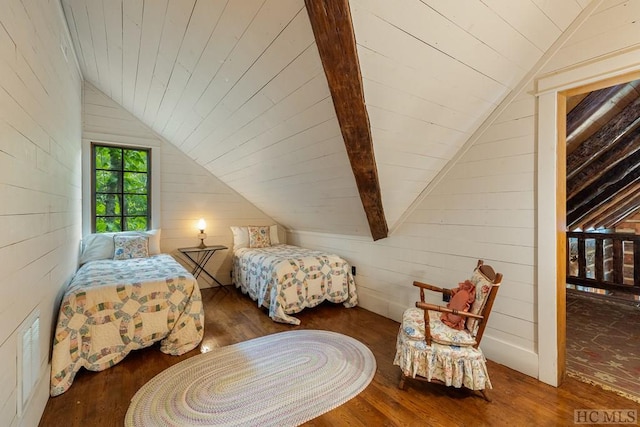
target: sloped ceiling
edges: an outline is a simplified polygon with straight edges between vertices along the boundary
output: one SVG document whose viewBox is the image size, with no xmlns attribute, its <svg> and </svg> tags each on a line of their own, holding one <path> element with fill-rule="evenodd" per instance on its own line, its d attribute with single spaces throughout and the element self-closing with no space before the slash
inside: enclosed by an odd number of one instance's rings
<svg viewBox="0 0 640 427">
<path fill-rule="evenodd" d="M 369 228 L 346 152 L 327 83 L 303 0 L 61 0 L 75 49 L 84 78 L 284 226 L 294 229 L 368 236 Z M 507 94 L 511 91 L 590 1 L 586 0 L 465 0 L 352 0 L 350 4 L 385 213 L 390 228 L 394 227 L 414 201 Z"/>
<path fill-rule="evenodd" d="M 567 225 L 570 230 L 611 229 L 640 210 L 640 124 L 640 79 L 573 97 L 567 99 Z"/>
</svg>

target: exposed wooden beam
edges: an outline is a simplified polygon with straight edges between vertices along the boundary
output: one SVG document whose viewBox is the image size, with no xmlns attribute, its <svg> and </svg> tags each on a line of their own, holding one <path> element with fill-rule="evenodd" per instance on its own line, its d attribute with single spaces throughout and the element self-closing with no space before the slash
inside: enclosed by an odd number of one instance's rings
<svg viewBox="0 0 640 427">
<path fill-rule="evenodd" d="M 608 202 L 620 191 L 628 186 L 640 181 L 640 152 L 636 152 L 635 154 L 618 163 L 615 168 L 605 173 L 597 180 L 578 193 L 575 197 L 567 200 L 567 224 L 576 224 L 593 209 Z"/>
<path fill-rule="evenodd" d="M 629 186 L 617 193 L 614 197 L 609 200 L 608 204 L 599 206 L 596 208 L 590 210 L 588 214 L 581 219 L 579 223 L 570 224 L 570 229 L 579 227 L 583 230 L 587 230 L 590 228 L 596 228 L 596 223 L 598 219 L 611 212 L 611 205 L 617 205 L 634 196 L 640 189 L 640 182 L 639 182 Z"/>
<path fill-rule="evenodd" d="M 567 178 L 571 179 L 583 168 L 597 157 L 606 147 L 610 146 L 618 141 L 620 137 L 636 127 L 640 114 L 640 97 L 631 103 L 610 122 L 585 141 L 575 150 L 567 156 Z"/>
<path fill-rule="evenodd" d="M 580 94 L 567 98 L 566 103 L 566 108 L 567 114 L 568 114 L 582 102 L 589 94 L 590 93 L 582 93 L 584 94 Z"/>
<path fill-rule="evenodd" d="M 636 211 L 639 207 L 638 202 L 640 202 L 640 194 L 634 193 L 629 193 L 627 198 L 616 203 L 608 203 L 609 209 L 594 219 L 594 228 L 598 228 L 602 227 L 606 228 L 610 228 L 617 223 L 621 219 Z"/>
<path fill-rule="evenodd" d="M 621 208 L 614 214 L 609 217 L 602 219 L 601 223 L 601 227 L 608 228 L 612 228 L 616 225 L 620 223 L 625 219 L 633 215 L 639 211 L 638 198 L 632 203 L 630 202 L 626 204 L 626 209 Z"/>
<path fill-rule="evenodd" d="M 348 0 L 304 0 L 320 55 L 344 141 L 373 239 L 378 240 L 388 236 L 388 228 L 384 213 L 368 115 L 366 107 L 354 33 Z"/>
<path fill-rule="evenodd" d="M 590 93 L 582 100 L 567 115 L 567 153 L 570 154 L 584 141 L 597 131 L 625 108 L 631 102 L 638 98 L 639 94 L 637 89 L 638 81 L 620 84 L 614 86 L 601 89 Z M 567 110 L 569 106 L 569 100 L 567 100 Z"/>
<path fill-rule="evenodd" d="M 567 198 L 570 199 L 583 189 L 593 182 L 603 173 L 614 167 L 620 162 L 640 149 L 640 116 L 631 127 L 625 130 L 626 133 L 617 138 L 613 138 L 612 142 L 605 145 L 599 152 L 595 154 L 592 160 L 587 162 L 575 173 L 571 174 L 571 177 L 567 179 Z"/>
</svg>

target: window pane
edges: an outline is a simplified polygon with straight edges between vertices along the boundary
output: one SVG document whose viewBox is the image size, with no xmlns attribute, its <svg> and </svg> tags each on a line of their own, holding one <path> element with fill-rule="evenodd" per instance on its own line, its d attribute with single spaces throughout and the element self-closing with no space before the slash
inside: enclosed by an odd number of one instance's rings
<svg viewBox="0 0 640 427">
<path fill-rule="evenodd" d="M 126 224 L 126 229 L 129 230 L 143 231 L 147 230 L 147 218 L 145 217 L 127 217 L 125 218 Z"/>
<path fill-rule="evenodd" d="M 147 180 L 148 174 L 144 173 L 128 172 L 124 172 L 124 193 L 138 193 L 147 194 Z"/>
<path fill-rule="evenodd" d="M 96 194 L 96 215 L 100 215 L 113 216 L 121 214 L 121 206 L 120 195 L 116 194 Z"/>
<path fill-rule="evenodd" d="M 120 187 L 119 182 L 120 172 L 103 171 L 97 170 L 96 173 L 96 177 L 95 188 L 97 193 L 115 193 L 120 191 Z"/>
<path fill-rule="evenodd" d="M 113 232 L 122 231 L 121 222 L 121 217 L 96 217 L 96 233 L 105 232 Z"/>
<path fill-rule="evenodd" d="M 138 195 L 124 194 L 125 202 L 125 215 L 129 216 L 136 215 L 144 215 L 146 218 L 147 212 L 147 195 Z"/>
<path fill-rule="evenodd" d="M 148 151 L 132 150 L 124 150 L 124 170 L 131 171 L 143 172 L 147 172 L 148 168 L 147 165 Z"/>
<path fill-rule="evenodd" d="M 101 232 L 129 230 L 146 230 L 149 224 L 150 204 L 149 190 L 151 177 L 148 173 L 150 169 L 150 150 L 93 145 L 93 153 L 94 157 L 93 162 L 94 213 L 95 232 Z"/>
<path fill-rule="evenodd" d="M 96 152 L 95 159 L 95 165 L 96 169 L 121 170 L 121 161 L 122 149 L 110 147 L 96 146 L 95 148 Z"/>
</svg>

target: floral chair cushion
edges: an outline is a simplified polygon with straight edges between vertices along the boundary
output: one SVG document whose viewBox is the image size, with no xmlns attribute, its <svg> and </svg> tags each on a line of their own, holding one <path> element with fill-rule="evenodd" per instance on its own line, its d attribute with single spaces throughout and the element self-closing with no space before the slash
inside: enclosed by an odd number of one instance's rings
<svg viewBox="0 0 640 427">
<path fill-rule="evenodd" d="M 469 311 L 471 313 L 478 314 L 483 310 L 492 287 L 494 285 L 480 270 L 480 268 L 476 268 L 470 280 L 475 286 L 475 299 Z M 467 318 L 466 329 L 472 332 L 475 337 L 478 327 L 478 319 Z"/>
<path fill-rule="evenodd" d="M 417 375 L 425 378 L 429 381 L 436 379 L 441 381 L 448 386 L 463 387 L 473 390 L 492 389 L 486 365 L 486 360 L 480 348 L 444 345 L 433 342 L 431 346 L 427 346 L 424 340 L 411 339 L 405 332 L 403 323 L 398 334 L 394 364 L 400 367 L 404 375 L 413 378 Z"/>
<path fill-rule="evenodd" d="M 432 340 L 443 345 L 468 346 L 472 346 L 476 344 L 474 338 L 465 330 L 457 330 L 450 327 L 443 323 L 440 317 L 440 313 L 436 311 L 429 311 L 430 327 Z M 403 313 L 402 330 L 409 340 L 425 341 L 425 332 L 424 313 L 422 309 L 416 308 L 409 308 Z"/>
</svg>

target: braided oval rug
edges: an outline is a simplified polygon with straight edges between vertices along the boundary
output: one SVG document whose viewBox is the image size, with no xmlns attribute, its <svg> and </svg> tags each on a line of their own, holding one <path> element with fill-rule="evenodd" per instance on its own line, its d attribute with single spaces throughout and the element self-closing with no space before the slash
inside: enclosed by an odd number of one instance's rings
<svg viewBox="0 0 640 427">
<path fill-rule="evenodd" d="M 335 332 L 315 330 L 296 330 L 266 336 L 213 350 L 190 358 L 167 369 L 150 380 L 133 397 L 125 419 L 125 426 L 212 426 L 219 425 L 266 426 L 271 425 L 284 426 L 301 424 L 335 408 L 357 395 L 371 382 L 376 370 L 375 358 L 369 348 L 353 338 Z"/>
</svg>

